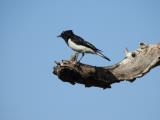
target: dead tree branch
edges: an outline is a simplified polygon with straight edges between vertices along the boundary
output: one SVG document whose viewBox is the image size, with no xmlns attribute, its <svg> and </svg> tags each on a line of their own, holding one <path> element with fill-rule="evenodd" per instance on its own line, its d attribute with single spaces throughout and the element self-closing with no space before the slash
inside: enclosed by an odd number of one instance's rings
<svg viewBox="0 0 160 120">
<path fill-rule="evenodd" d="M 140 45 L 138 49 L 132 52 L 129 52 L 126 48 L 125 53 L 126 57 L 121 61 L 118 63 L 111 66 L 101 67 L 93 66 L 81 63 L 75 63 L 72 61 L 68 61 L 56 62 L 57 65 L 54 68 L 53 73 L 58 76 L 58 78 L 65 82 L 68 82 L 72 84 L 78 83 L 83 84 L 87 87 L 96 86 L 96 87 L 107 88 L 111 88 L 111 84 L 126 80 L 132 82 L 136 79 L 136 78 L 141 77 L 148 72 L 153 68 L 159 65 L 160 65 L 160 44 L 149 45 L 143 44 L 145 43 L 140 43 Z"/>
</svg>

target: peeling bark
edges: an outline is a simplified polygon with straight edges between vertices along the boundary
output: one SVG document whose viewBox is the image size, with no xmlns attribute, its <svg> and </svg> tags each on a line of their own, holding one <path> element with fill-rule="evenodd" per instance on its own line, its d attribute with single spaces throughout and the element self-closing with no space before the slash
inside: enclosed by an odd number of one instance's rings
<svg viewBox="0 0 160 120">
<path fill-rule="evenodd" d="M 116 64 L 109 66 L 100 67 L 94 66 L 89 65 L 77 62 L 72 61 L 74 60 L 66 61 L 56 62 L 57 65 L 54 68 L 53 73 L 58 76 L 58 78 L 65 82 L 68 82 L 72 84 L 79 83 L 79 84 L 83 84 L 87 87 L 96 86 L 94 87 L 107 88 L 111 88 L 111 84 L 126 80 L 132 82 L 136 79 L 136 78 L 141 77 L 151 70 L 153 68 L 160 65 L 160 44 L 149 45 L 143 44 L 145 43 L 140 43 L 140 45 L 138 49 L 132 52 L 129 52 L 127 48 L 125 52 L 126 57 L 123 60 Z"/>
</svg>

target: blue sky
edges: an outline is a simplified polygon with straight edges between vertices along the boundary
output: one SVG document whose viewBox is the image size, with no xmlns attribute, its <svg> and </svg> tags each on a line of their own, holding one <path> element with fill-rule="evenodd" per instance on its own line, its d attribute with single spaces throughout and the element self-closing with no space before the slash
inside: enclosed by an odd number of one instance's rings
<svg viewBox="0 0 160 120">
<path fill-rule="evenodd" d="M 0 0 L 0 53 L 1 57 L 0 62 L 1 67 L 0 72 L 0 120 L 83 120 L 95 120 L 99 119 L 118 120 L 159 120 L 160 118 L 160 86 L 159 73 L 160 69 L 159 67 L 155 68 L 142 78 L 138 78 L 134 83 L 124 82 L 112 85 L 112 88 L 104 90 L 99 88 L 86 88 L 82 85 L 77 84 L 73 86 L 67 83 L 60 81 L 56 76 L 52 74 L 52 69 L 54 65 L 54 60 L 58 61 L 69 58 L 72 52 L 72 50 L 68 48 L 62 39 L 58 39 L 56 36 L 64 30 L 71 29 L 76 33 L 92 43 L 102 50 L 104 54 L 111 58 L 111 63 L 101 58 L 94 55 L 86 55 L 82 61 L 84 63 L 100 66 L 105 66 L 115 64 L 124 58 L 124 50 L 127 46 L 132 51 L 138 47 L 138 43 L 142 41 L 151 44 L 158 43 L 160 40 L 160 2 L 157 0 L 78 0 L 21 0 Z"/>
</svg>

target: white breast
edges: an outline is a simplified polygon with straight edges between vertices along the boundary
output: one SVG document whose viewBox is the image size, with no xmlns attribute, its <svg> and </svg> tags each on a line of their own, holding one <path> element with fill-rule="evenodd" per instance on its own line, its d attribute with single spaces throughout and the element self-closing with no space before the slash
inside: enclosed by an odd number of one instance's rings
<svg viewBox="0 0 160 120">
<path fill-rule="evenodd" d="M 91 49 L 87 47 L 80 45 L 78 45 L 71 41 L 71 39 L 69 39 L 68 42 L 69 47 L 73 49 L 75 51 L 80 52 L 93 53 L 95 52 Z"/>
</svg>

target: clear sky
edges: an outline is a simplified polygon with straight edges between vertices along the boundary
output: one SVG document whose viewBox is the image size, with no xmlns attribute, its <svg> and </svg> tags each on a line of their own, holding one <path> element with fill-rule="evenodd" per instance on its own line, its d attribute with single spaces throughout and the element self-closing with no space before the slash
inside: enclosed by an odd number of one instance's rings
<svg viewBox="0 0 160 120">
<path fill-rule="evenodd" d="M 104 90 L 99 88 L 86 88 L 82 85 L 77 84 L 73 86 L 67 83 L 60 81 L 56 76 L 52 74 L 52 69 L 54 65 L 54 60 L 58 61 L 69 58 L 72 52 L 67 46 L 63 40 L 56 37 L 59 34 L 64 30 L 71 29 L 76 33 L 92 43 L 100 49 L 104 51 L 104 54 L 111 58 L 111 63 L 95 55 L 86 55 L 82 61 L 84 63 L 100 66 L 105 66 L 115 64 L 124 58 L 124 50 L 127 46 L 130 51 L 135 50 L 138 46 L 139 42 L 143 41 L 148 44 L 152 44 L 160 42 L 160 0 L 74 0 L 0 0 L 0 83 L 0 120 L 103 120 L 160 120 L 160 67 L 155 68 L 142 78 L 138 78 L 134 83 L 124 82 L 113 84 L 111 89 Z"/>
</svg>

